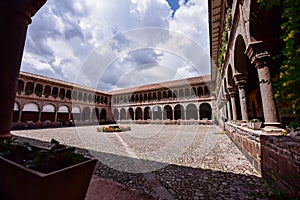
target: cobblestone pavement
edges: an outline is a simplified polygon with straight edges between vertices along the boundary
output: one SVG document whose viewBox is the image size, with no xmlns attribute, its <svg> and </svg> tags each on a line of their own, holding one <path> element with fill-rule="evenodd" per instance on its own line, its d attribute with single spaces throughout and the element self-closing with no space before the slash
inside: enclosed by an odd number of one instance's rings
<svg viewBox="0 0 300 200">
<path fill-rule="evenodd" d="M 20 136 L 19 139 L 40 145 L 47 145 L 44 141 L 49 141 L 53 138 L 67 145 L 74 146 L 79 148 L 79 152 L 96 157 L 99 161 L 94 172 L 95 175 L 115 181 L 136 189 L 149 193 L 161 199 L 267 199 L 271 198 L 272 194 L 260 176 L 250 164 L 243 154 L 242 154 L 226 135 L 221 133 L 217 127 L 206 125 L 201 126 L 195 125 L 144 125 L 130 124 L 132 131 L 117 133 L 102 133 L 96 131 L 97 126 L 69 128 L 32 130 L 13 131 L 13 135 Z"/>
</svg>

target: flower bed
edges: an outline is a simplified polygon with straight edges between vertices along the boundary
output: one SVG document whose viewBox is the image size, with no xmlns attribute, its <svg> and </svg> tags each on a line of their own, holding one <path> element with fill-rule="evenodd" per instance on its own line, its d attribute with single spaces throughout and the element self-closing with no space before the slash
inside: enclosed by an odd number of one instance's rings
<svg viewBox="0 0 300 200">
<path fill-rule="evenodd" d="M 97 131 L 100 132 L 118 132 L 131 131 L 131 128 L 127 126 L 122 126 L 114 125 L 112 126 L 102 126 L 99 128 L 97 128 Z"/>
</svg>

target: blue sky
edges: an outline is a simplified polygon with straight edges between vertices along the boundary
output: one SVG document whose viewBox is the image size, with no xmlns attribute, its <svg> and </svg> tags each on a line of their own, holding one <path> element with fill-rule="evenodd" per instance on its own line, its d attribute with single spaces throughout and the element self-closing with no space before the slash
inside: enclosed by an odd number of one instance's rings
<svg viewBox="0 0 300 200">
<path fill-rule="evenodd" d="M 207 0 L 167 0 L 116 0 L 104 1 L 82 0 L 49 0 L 33 18 L 33 22 L 29 25 L 21 69 L 23 71 L 39 74 L 100 89 L 106 91 L 137 86 L 151 83 L 191 77 L 210 73 L 209 60 Z"/>
</svg>

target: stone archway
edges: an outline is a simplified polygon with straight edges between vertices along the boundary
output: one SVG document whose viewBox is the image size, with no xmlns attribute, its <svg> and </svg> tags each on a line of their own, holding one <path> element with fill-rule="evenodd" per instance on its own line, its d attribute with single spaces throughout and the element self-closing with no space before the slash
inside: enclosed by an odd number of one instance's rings
<svg viewBox="0 0 300 200">
<path fill-rule="evenodd" d="M 142 120 L 142 108 L 141 107 L 137 107 L 135 111 L 135 120 Z"/>
<path fill-rule="evenodd" d="M 152 119 L 151 118 L 151 110 L 149 106 L 148 106 L 144 108 L 144 120 Z"/>
<path fill-rule="evenodd" d="M 41 122 L 54 122 L 55 120 L 55 110 L 56 110 L 54 105 L 50 104 L 47 104 L 43 106 L 41 113 Z"/>
<path fill-rule="evenodd" d="M 161 107 L 157 105 L 156 104 L 153 108 L 153 120 L 161 120 L 162 118 L 162 114 Z"/>
<path fill-rule="evenodd" d="M 25 103 L 23 110 L 22 108 L 22 113 L 21 122 L 25 122 L 29 121 L 36 122 L 39 120 L 39 106 L 35 103 L 27 103 L 26 105 Z"/>
<path fill-rule="evenodd" d="M 119 120 L 119 113 L 118 109 L 113 109 L 113 116 L 115 121 Z"/>
<path fill-rule="evenodd" d="M 170 119 L 168 120 L 173 120 L 173 114 L 172 107 L 170 105 L 166 105 L 165 107 L 164 105 L 163 120 Z"/>
<path fill-rule="evenodd" d="M 210 104 L 208 103 L 202 103 L 200 106 L 199 110 L 200 114 L 200 120 L 205 120 L 203 119 L 210 120 L 212 119 L 212 109 Z"/>
<path fill-rule="evenodd" d="M 174 119 L 176 120 L 180 120 L 180 119 L 184 120 L 185 119 L 184 116 L 184 107 L 182 105 L 178 104 L 177 104 L 174 109 Z"/>
<path fill-rule="evenodd" d="M 120 120 L 126 120 L 126 112 L 125 108 L 122 108 L 120 111 Z"/>
<path fill-rule="evenodd" d="M 107 119 L 107 113 L 106 109 L 102 108 L 100 114 L 100 121 L 106 121 Z"/>
<path fill-rule="evenodd" d="M 197 109 L 196 105 L 192 104 L 188 104 L 186 108 L 186 119 L 189 120 L 198 120 Z"/>
<path fill-rule="evenodd" d="M 82 121 L 90 121 L 90 112 L 91 112 L 89 107 L 85 107 L 82 112 Z"/>
<path fill-rule="evenodd" d="M 134 112 L 133 108 L 129 108 L 128 110 L 129 116 L 131 120 L 134 120 Z"/>
</svg>

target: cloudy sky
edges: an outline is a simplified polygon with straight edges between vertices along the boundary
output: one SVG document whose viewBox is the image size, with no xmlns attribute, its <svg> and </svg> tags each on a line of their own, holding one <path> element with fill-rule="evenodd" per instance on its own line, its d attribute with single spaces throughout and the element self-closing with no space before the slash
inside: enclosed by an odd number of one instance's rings
<svg viewBox="0 0 300 200">
<path fill-rule="evenodd" d="M 207 0 L 111 0 L 107 1 L 79 0 L 49 0 L 33 18 L 33 21 L 28 30 L 21 70 L 27 72 L 43 75 L 107 91 L 147 84 L 210 74 L 209 57 Z"/>
</svg>

